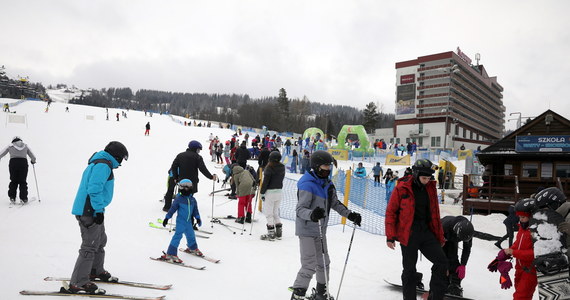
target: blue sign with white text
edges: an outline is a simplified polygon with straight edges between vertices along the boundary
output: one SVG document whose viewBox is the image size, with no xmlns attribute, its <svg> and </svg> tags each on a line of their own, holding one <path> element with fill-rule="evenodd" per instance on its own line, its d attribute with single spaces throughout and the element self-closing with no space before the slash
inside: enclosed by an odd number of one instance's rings
<svg viewBox="0 0 570 300">
<path fill-rule="evenodd" d="M 570 152 L 570 135 L 565 135 L 563 136 L 517 136 L 516 139 L 515 151 L 518 152 Z"/>
</svg>

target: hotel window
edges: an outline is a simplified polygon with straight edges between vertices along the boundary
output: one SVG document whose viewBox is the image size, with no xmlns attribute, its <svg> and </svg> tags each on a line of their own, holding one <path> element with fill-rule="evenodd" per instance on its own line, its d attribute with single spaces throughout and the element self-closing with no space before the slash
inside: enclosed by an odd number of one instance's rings
<svg viewBox="0 0 570 300">
<path fill-rule="evenodd" d="M 431 146 L 434 147 L 440 147 L 441 145 L 441 137 L 431 137 Z"/>
<path fill-rule="evenodd" d="M 456 125 L 455 128 L 455 136 L 458 136 L 459 135 L 459 131 L 460 127 Z"/>
<path fill-rule="evenodd" d="M 552 178 L 553 172 L 553 164 L 550 162 L 544 162 L 542 163 L 541 164 L 541 178 Z"/>
<path fill-rule="evenodd" d="M 423 133 L 423 124 L 419 124 L 419 133 Z"/>
<path fill-rule="evenodd" d="M 417 147 L 422 147 L 423 145 L 423 137 L 419 137 L 418 140 L 417 145 L 419 146 Z"/>
<path fill-rule="evenodd" d="M 466 138 L 466 128 L 463 128 L 463 138 Z"/>
<path fill-rule="evenodd" d="M 537 178 L 538 176 L 538 163 L 532 162 L 522 163 L 522 177 L 525 178 Z"/>
<path fill-rule="evenodd" d="M 556 177 L 565 178 L 570 178 L 570 163 L 557 163 L 556 166 Z"/>
</svg>

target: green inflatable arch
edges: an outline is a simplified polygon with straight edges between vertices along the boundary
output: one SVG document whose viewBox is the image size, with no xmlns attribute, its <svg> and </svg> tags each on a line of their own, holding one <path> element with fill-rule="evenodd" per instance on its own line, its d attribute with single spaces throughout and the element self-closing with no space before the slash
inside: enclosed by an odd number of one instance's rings
<svg viewBox="0 0 570 300">
<path fill-rule="evenodd" d="M 337 136 L 337 140 L 338 144 L 335 149 L 351 150 L 351 147 L 345 145 L 347 136 L 352 134 L 357 135 L 360 144 L 359 148 L 353 149 L 353 156 L 359 157 L 364 156 L 374 156 L 374 150 L 375 149 L 371 148 L 369 139 L 365 129 L 362 125 L 344 125 Z"/>
<path fill-rule="evenodd" d="M 323 139 L 324 141 L 325 135 L 324 137 L 324 132 L 320 129 L 315 127 L 311 127 L 306 129 L 303 134 L 303 140 L 307 138 L 308 137 L 312 139 L 314 137 L 319 133 L 322 140 Z"/>
</svg>

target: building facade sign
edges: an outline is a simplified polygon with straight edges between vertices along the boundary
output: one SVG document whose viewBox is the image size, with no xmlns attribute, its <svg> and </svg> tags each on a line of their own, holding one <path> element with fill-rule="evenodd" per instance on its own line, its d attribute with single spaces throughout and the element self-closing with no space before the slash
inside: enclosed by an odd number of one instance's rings
<svg viewBox="0 0 570 300">
<path fill-rule="evenodd" d="M 400 76 L 400 84 L 402 85 L 411 84 L 415 83 L 415 74 L 407 74 L 409 75 L 404 75 Z"/>
<path fill-rule="evenodd" d="M 415 96 L 416 84 L 408 84 L 406 85 L 401 85 L 397 86 L 396 114 L 398 115 L 409 114 L 413 114 L 415 111 Z"/>
<path fill-rule="evenodd" d="M 516 136 L 515 152 L 570 152 L 570 135 L 565 135 L 563 136 Z"/>
</svg>

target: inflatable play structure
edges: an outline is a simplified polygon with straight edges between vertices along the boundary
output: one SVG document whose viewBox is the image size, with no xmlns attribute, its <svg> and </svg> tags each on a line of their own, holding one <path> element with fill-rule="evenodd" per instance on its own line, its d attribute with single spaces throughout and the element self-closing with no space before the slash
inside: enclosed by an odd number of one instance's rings
<svg viewBox="0 0 570 300">
<path fill-rule="evenodd" d="M 320 134 L 320 139 L 324 139 L 324 133 L 321 129 L 314 127 L 309 127 L 311 128 L 307 128 L 304 132 L 302 138 L 305 139 L 308 137 L 311 139 L 315 137 L 318 134 Z"/>
<path fill-rule="evenodd" d="M 337 136 L 338 145 L 334 148 L 345 150 L 351 150 L 351 145 L 346 145 L 347 140 L 353 141 L 358 140 L 359 146 L 358 148 L 352 149 L 352 155 L 356 157 L 370 156 L 374 156 L 374 150 L 371 146 L 368 136 L 363 125 L 344 125 Z"/>
</svg>

